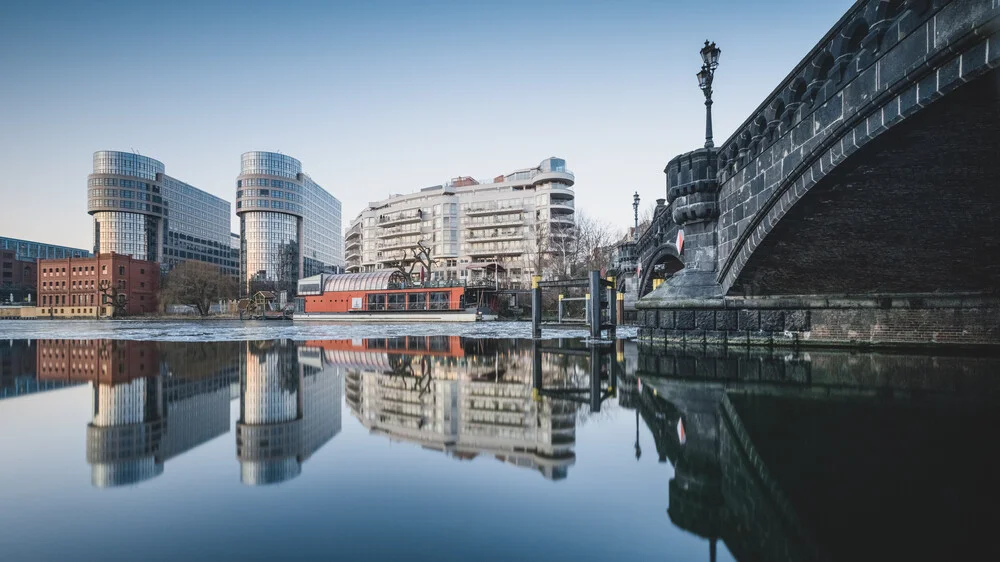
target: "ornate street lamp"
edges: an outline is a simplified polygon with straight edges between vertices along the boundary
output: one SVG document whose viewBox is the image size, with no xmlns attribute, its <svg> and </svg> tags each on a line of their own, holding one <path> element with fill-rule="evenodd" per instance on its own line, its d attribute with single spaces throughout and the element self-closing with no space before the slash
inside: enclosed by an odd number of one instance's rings
<svg viewBox="0 0 1000 562">
<path fill-rule="evenodd" d="M 712 101 L 711 97 L 712 93 L 712 84 L 715 70 L 718 66 L 719 57 L 721 53 L 721 49 L 717 48 L 716 43 L 706 40 L 704 46 L 700 52 L 703 61 L 703 65 L 700 72 L 697 73 L 698 83 L 704 94 L 706 99 L 705 103 L 706 107 L 706 137 L 705 148 L 710 148 L 714 147 L 712 131 L 712 122 L 711 111 Z"/>
<path fill-rule="evenodd" d="M 638 236 L 638 211 L 640 199 L 639 195 L 636 190 L 633 197 L 634 221 L 633 241 L 637 240 Z"/>
</svg>

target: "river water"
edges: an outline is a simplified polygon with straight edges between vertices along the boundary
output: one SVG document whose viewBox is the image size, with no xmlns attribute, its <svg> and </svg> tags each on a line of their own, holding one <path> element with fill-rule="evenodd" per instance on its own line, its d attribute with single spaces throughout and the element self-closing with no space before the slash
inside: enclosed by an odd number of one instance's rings
<svg viewBox="0 0 1000 562">
<path fill-rule="evenodd" d="M 9 322 L 0 325 L 0 560 L 400 559 L 419 560 L 903 560 L 1000 559 L 1000 549 L 990 537 L 997 521 L 1000 359 L 985 356 L 644 347 L 631 341 L 589 346 L 580 331 L 545 331 L 546 340 L 532 342 L 525 324 L 373 326 L 284 326 L 225 323 Z"/>
</svg>

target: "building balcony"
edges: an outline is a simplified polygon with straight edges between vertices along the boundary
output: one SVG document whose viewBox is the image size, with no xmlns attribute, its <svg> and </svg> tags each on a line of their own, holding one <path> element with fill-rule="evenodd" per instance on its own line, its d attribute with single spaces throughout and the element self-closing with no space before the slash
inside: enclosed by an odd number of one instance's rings
<svg viewBox="0 0 1000 562">
<path fill-rule="evenodd" d="M 466 216 L 476 216 L 491 215 L 513 213 L 523 213 L 523 206 L 513 207 L 502 207 L 495 203 L 491 204 L 483 204 L 469 207 L 464 212 Z"/>
<path fill-rule="evenodd" d="M 575 208 L 574 204 L 572 200 L 552 200 L 550 204 L 550 209 L 553 213 L 566 214 L 575 212 Z"/>
<path fill-rule="evenodd" d="M 474 231 L 466 236 L 466 241 L 473 242 L 491 240 L 499 241 L 508 240 L 519 240 L 524 238 L 525 234 L 519 231 L 513 232 L 501 232 L 479 231 Z"/>
<path fill-rule="evenodd" d="M 491 249 L 485 248 L 481 249 L 473 248 L 468 251 L 468 256 L 479 257 L 487 257 L 504 256 L 519 255 L 525 252 L 523 246 L 516 246 L 518 247 L 496 248 Z"/>
<path fill-rule="evenodd" d="M 408 228 L 404 229 L 396 228 L 389 228 L 385 229 L 380 229 L 377 233 L 377 238 L 384 239 L 408 235 L 420 234 L 423 229 L 417 228 Z"/>
<path fill-rule="evenodd" d="M 402 242 L 397 241 L 393 242 L 389 242 L 379 243 L 375 246 L 379 250 L 393 250 L 413 248 L 417 248 L 417 242 Z"/>
<path fill-rule="evenodd" d="M 379 216 L 379 226 L 389 226 L 399 224 L 404 224 L 414 222 L 418 222 L 422 219 L 421 211 L 418 209 L 415 210 Z"/>
<path fill-rule="evenodd" d="M 349 252 L 353 248 L 360 248 L 362 244 L 360 238 L 356 238 L 354 239 L 348 240 L 345 246 L 345 251 Z"/>
<path fill-rule="evenodd" d="M 519 226 L 524 224 L 524 217 L 519 214 L 517 215 L 497 215 L 487 219 L 473 222 L 469 222 L 462 225 L 465 229 L 479 229 L 496 228 L 502 226 Z"/>
<path fill-rule="evenodd" d="M 537 185 L 548 182 L 560 183 L 572 186 L 575 182 L 575 177 L 573 173 L 567 170 L 566 171 L 556 172 L 541 172 L 534 175 L 531 179 L 533 185 Z"/>
</svg>

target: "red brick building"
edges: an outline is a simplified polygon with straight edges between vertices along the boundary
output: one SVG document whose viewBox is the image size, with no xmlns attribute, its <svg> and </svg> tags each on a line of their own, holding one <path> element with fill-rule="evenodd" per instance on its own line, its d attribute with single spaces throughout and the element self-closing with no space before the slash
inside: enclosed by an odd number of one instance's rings
<svg viewBox="0 0 1000 562">
<path fill-rule="evenodd" d="M 160 277 L 159 263 L 134 259 L 129 256 L 115 253 L 106 253 L 94 257 L 39 260 L 37 266 L 37 276 L 39 316 L 68 317 L 95 317 L 110 316 L 115 314 L 111 298 L 117 298 L 125 314 L 129 315 L 156 312 Z"/>
</svg>

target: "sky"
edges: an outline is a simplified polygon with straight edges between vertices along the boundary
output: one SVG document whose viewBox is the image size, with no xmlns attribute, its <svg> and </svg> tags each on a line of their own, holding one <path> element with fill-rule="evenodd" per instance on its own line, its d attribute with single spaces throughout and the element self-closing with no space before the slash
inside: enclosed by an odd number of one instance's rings
<svg viewBox="0 0 1000 562">
<path fill-rule="evenodd" d="M 242 153 L 251 150 L 279 151 L 301 160 L 305 172 L 342 202 L 344 227 L 370 202 L 466 176 L 484 179 L 535 165 L 549 156 L 563 157 L 574 174 L 577 210 L 623 229 L 632 223 L 632 192 L 639 192 L 644 210 L 665 194 L 664 166 L 671 158 L 704 144 L 704 99 L 695 79 L 705 38 L 717 42 L 722 51 L 713 89 L 715 142 L 720 145 L 854 2 L 850 0 L 777 0 L 465 1 L 271 1 L 89 1 L 0 1 L 0 235 L 90 249 L 93 219 L 86 213 L 86 179 L 96 150 L 136 151 L 164 162 L 167 174 L 232 202 Z"/>
</svg>

